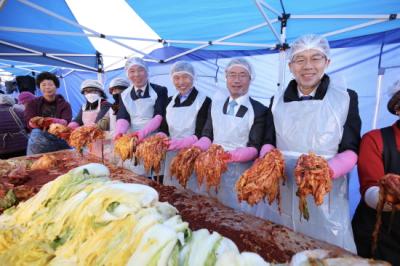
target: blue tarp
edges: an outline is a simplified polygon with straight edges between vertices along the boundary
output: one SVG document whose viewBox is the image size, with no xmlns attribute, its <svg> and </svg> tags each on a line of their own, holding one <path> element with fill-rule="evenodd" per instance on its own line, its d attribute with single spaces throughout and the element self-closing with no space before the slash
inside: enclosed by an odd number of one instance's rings
<svg viewBox="0 0 400 266">
<path fill-rule="evenodd" d="M 141 1 L 127 0 L 133 9 L 164 39 L 187 40 L 212 41 L 264 22 L 265 21 L 256 6 L 254 1 L 247 0 L 227 1 L 204 0 L 200 1 L 188 1 L 172 0 L 168 1 L 168 8 L 163 8 L 165 2 L 161 0 L 155 1 Z M 400 12 L 400 1 L 396 0 L 378 1 L 349 0 L 329 1 L 310 0 L 298 1 L 282 0 L 285 9 L 285 13 L 293 15 L 314 15 L 335 14 L 340 15 L 391 14 Z M 287 38 L 289 42 L 301 35 L 308 33 L 322 34 L 358 24 L 367 22 L 367 19 L 293 19 L 289 18 L 287 26 Z M 400 20 L 383 23 L 330 37 L 329 40 L 335 40 L 372 34 L 386 31 L 400 27 Z M 272 32 L 266 26 L 261 29 L 247 33 L 229 40 L 235 42 L 268 43 L 278 43 Z M 283 13 L 279 0 L 264 1 L 279 13 Z M 275 32 L 280 32 L 280 23 L 274 23 Z M 272 19 L 278 16 L 266 10 L 267 15 Z M 222 49 L 217 45 L 214 49 Z M 233 47 L 223 47 L 228 50 Z"/>
<path fill-rule="evenodd" d="M 64 67 L 72 67 L 76 69 L 86 69 L 84 67 L 50 58 L 46 54 L 54 53 L 61 54 L 90 54 L 95 55 L 96 51 L 86 36 L 78 36 L 46 35 L 38 33 L 14 32 L 4 31 L 0 30 L 0 40 L 5 42 L 35 50 L 43 54 L 43 56 L 6 56 L 2 55 L 0 58 L 12 60 Z M 18 1 L 13 0 L 11 1 L 5 1 L 5 4 L 0 11 L 0 27 L 15 27 L 25 29 L 37 29 L 42 30 L 80 33 L 84 33 L 81 29 L 25 5 Z M 65 1 L 55 1 L 33 0 L 32 3 L 37 4 L 69 20 L 77 22 Z M 95 56 L 88 57 L 84 56 L 80 56 L 76 58 L 72 56 L 58 56 L 63 59 L 77 62 L 86 66 L 97 69 L 97 64 Z M 16 48 L 4 43 L 0 43 L 0 53 L 29 53 L 25 50 L 20 48 Z"/>
</svg>

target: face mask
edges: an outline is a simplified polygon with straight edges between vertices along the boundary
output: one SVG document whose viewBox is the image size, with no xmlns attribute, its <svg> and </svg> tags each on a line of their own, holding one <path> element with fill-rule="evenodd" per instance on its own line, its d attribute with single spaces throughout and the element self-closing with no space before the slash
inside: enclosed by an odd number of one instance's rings
<svg viewBox="0 0 400 266">
<path fill-rule="evenodd" d="M 118 105 L 119 101 L 120 94 L 113 94 L 112 96 L 115 102 L 116 105 L 117 103 Z"/>
<path fill-rule="evenodd" d="M 101 96 L 96 93 L 89 93 L 91 94 L 86 94 L 85 97 L 89 103 L 93 103 L 99 100 L 100 100 Z"/>
</svg>

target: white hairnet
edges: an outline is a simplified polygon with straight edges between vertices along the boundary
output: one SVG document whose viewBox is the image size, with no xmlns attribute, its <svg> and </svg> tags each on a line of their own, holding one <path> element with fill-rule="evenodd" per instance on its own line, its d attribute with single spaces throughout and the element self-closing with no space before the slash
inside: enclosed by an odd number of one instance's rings
<svg viewBox="0 0 400 266">
<path fill-rule="evenodd" d="M 103 91 L 103 87 L 102 82 L 101 84 L 98 80 L 94 80 L 88 79 L 86 80 L 84 80 L 81 85 L 81 91 L 82 93 L 85 88 L 95 88 L 101 90 L 99 91 Z"/>
<path fill-rule="evenodd" d="M 118 77 L 113 79 L 112 79 L 109 85 L 109 88 L 118 87 L 116 86 L 123 87 L 129 87 L 130 85 L 129 81 L 127 81 L 127 80 L 123 78 Z"/>
<path fill-rule="evenodd" d="M 144 60 L 142 58 L 136 57 L 132 57 L 128 59 L 125 64 L 125 69 L 126 73 L 128 71 L 130 67 L 137 65 L 143 67 L 148 73 L 148 67 Z"/>
<path fill-rule="evenodd" d="M 0 104 L 4 104 L 13 105 L 15 104 L 15 101 L 10 95 L 0 94 Z"/>
<path fill-rule="evenodd" d="M 195 73 L 194 68 L 191 63 L 184 61 L 178 61 L 174 63 L 171 69 L 171 76 L 174 76 L 174 74 L 181 73 L 185 73 L 193 77 L 194 79 Z"/>
<path fill-rule="evenodd" d="M 396 93 L 400 91 L 400 80 L 398 80 L 390 87 L 389 87 L 388 91 L 388 95 L 391 97 L 396 94 Z"/>
<path fill-rule="evenodd" d="M 229 72 L 229 71 L 232 67 L 237 66 L 241 67 L 246 70 L 249 74 L 252 80 L 255 78 L 255 73 L 253 73 L 253 69 L 251 65 L 246 59 L 242 58 L 234 58 L 236 59 L 232 59 L 228 64 L 225 69 L 225 73 Z"/>
<path fill-rule="evenodd" d="M 292 60 L 295 55 L 299 53 L 307 50 L 314 49 L 319 51 L 325 55 L 329 60 L 330 56 L 330 47 L 328 42 L 326 38 L 318 35 L 312 34 L 308 34 L 300 37 L 293 42 L 289 51 L 289 60 Z"/>
</svg>

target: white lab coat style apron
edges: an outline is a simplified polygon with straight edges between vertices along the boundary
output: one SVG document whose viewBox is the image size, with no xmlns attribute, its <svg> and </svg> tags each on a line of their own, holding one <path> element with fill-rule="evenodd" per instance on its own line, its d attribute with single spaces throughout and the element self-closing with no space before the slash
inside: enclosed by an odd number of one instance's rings
<svg viewBox="0 0 400 266">
<path fill-rule="evenodd" d="M 94 110 L 85 110 L 86 106 L 86 104 L 85 103 L 82 107 L 82 121 L 84 126 L 92 125 L 95 124 L 96 119 L 100 111 L 101 107 L 101 100 L 98 100 L 98 105 L 96 109 Z M 102 150 L 102 142 L 101 140 L 97 140 L 90 145 L 88 151 L 94 155 L 99 157 L 103 156 L 100 154 L 102 153 L 101 148 Z"/>
<path fill-rule="evenodd" d="M 276 202 L 271 205 L 264 203 L 258 205 L 257 215 L 274 222 L 288 227 L 296 231 L 341 247 L 353 252 L 356 252 L 351 225 L 348 200 L 348 178 L 344 176 L 332 181 L 332 190 L 325 197 L 322 205 L 316 206 L 313 196 L 307 195 L 307 202 L 310 215 L 310 220 L 300 219 L 299 204 L 299 199 L 296 195 L 297 187 L 294 175 L 294 170 L 298 157 L 311 151 L 327 159 L 331 158 L 336 155 L 343 135 L 343 129 L 348 113 L 350 98 L 346 90 L 332 84 L 332 81 L 323 100 L 296 101 L 283 103 L 283 93 L 276 96 L 272 108 L 276 132 L 277 148 L 282 151 L 286 164 L 286 174 L 288 179 L 285 185 L 281 187 L 281 204 L 282 214 L 279 214 Z"/>
<path fill-rule="evenodd" d="M 246 100 L 241 104 L 249 108 L 243 117 L 239 117 L 223 114 L 223 109 L 224 101 L 213 101 L 211 108 L 211 112 L 214 138 L 213 143 L 221 145 L 225 151 L 232 151 L 238 148 L 246 147 L 249 139 L 249 134 L 254 121 L 254 111 L 249 99 L 248 95 L 246 95 Z M 247 204 L 239 203 L 237 197 L 235 186 L 236 182 L 242 173 L 251 166 L 252 162 L 248 162 L 244 163 L 228 163 L 228 169 L 221 177 L 221 182 L 217 194 L 214 188 L 211 188 L 207 194 L 205 184 L 198 188 L 196 179 L 190 179 L 188 184 L 189 188 L 200 194 L 207 195 L 217 198 L 221 203 L 234 209 L 243 210 Z"/>
<path fill-rule="evenodd" d="M 130 116 L 130 128 L 127 132 L 134 132 L 141 129 L 153 118 L 154 112 L 154 106 L 158 96 L 150 84 L 148 84 L 149 92 L 150 97 L 133 100 L 131 96 L 131 91 L 134 90 L 133 84 L 121 93 L 121 97 L 122 101 L 126 108 L 126 109 Z M 130 170 L 139 175 L 150 176 L 151 173 L 147 173 L 142 165 L 138 163 L 135 167 L 133 160 L 126 160 L 123 165 L 126 168 Z"/>
<path fill-rule="evenodd" d="M 176 99 L 180 95 L 179 93 L 173 96 L 171 100 L 166 109 L 166 119 L 171 139 L 181 139 L 195 134 L 196 125 L 196 121 L 197 115 L 207 97 L 199 92 L 198 93 L 195 100 L 190 106 L 173 107 Z M 176 155 L 179 151 L 168 151 L 166 155 L 164 167 L 164 184 L 182 188 L 176 178 L 170 175 L 170 165 L 172 160 Z"/>
</svg>

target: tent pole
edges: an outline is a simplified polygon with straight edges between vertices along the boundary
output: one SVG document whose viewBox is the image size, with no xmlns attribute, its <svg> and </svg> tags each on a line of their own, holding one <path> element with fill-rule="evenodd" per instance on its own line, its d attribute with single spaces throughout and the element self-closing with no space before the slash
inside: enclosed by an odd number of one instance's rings
<svg viewBox="0 0 400 266">
<path fill-rule="evenodd" d="M 392 19 L 391 14 L 367 14 L 363 15 L 351 14 L 344 15 L 342 14 L 327 14 L 323 15 L 291 15 L 291 19 L 379 19 L 390 20 Z M 400 14 L 397 14 L 397 19 L 399 19 Z"/>
<path fill-rule="evenodd" d="M 282 15 L 277 11 L 271 7 L 271 6 L 266 3 L 264 3 L 266 2 L 261 0 L 255 0 L 260 3 L 259 4 L 263 6 L 269 10 L 274 13 L 278 16 Z"/>
<path fill-rule="evenodd" d="M 41 71 L 36 70 L 29 68 L 28 68 L 21 66 L 6 64 L 0 62 L 0 68 L 4 68 L 2 67 L 9 68 L 14 68 L 24 70 L 31 72 L 40 73 Z"/>
<path fill-rule="evenodd" d="M 282 44 L 281 41 L 281 40 L 278 34 L 272 26 L 270 20 L 267 15 L 264 11 L 263 8 L 260 3 L 259 0 L 256 0 L 256 5 L 262 15 L 268 24 L 267 24 L 269 28 L 279 43 Z"/>
<path fill-rule="evenodd" d="M 65 81 L 65 77 L 63 75 L 62 77 L 63 82 L 64 86 L 64 89 L 67 97 L 67 101 L 70 102 L 69 96 L 66 83 Z"/>
<path fill-rule="evenodd" d="M 52 35 L 71 36 L 101 38 L 99 35 L 90 33 L 69 32 L 57 31 L 44 30 L 36 29 L 25 28 L 7 27 L 0 27 L 0 31 L 30 33 L 46 35 Z M 178 40 L 169 40 L 153 39 L 130 37 L 118 36 L 110 35 L 106 36 L 115 39 L 122 39 L 127 40 L 142 41 L 158 43 L 162 41 L 167 43 L 184 44 L 207 44 L 209 41 L 200 41 Z M 258 47 L 263 48 L 271 46 L 268 44 L 241 43 L 235 42 L 214 42 L 214 44 L 229 46 L 239 46 Z"/>
<path fill-rule="evenodd" d="M 236 37 L 241 35 L 255 30 L 263 27 L 267 25 L 269 23 L 266 22 L 250 27 L 238 32 L 222 37 L 216 40 L 215 41 L 215 42 L 219 42 Z M 164 62 L 167 62 L 175 59 L 185 55 L 201 49 L 209 46 L 213 44 L 214 41 L 211 41 L 207 44 L 201 45 L 197 47 L 192 49 L 176 55 L 171 57 L 164 60 Z M 275 19 L 270 21 L 272 22 L 270 23 L 275 23 L 279 20 Z"/>
<path fill-rule="evenodd" d="M 279 91 L 283 91 L 285 84 L 285 76 L 286 70 L 285 72 L 286 66 L 286 51 L 289 47 L 287 43 L 286 42 L 286 33 L 287 21 L 289 17 L 289 15 L 284 13 L 281 16 L 281 30 L 280 35 L 279 56 L 279 67 L 278 84 L 278 89 Z"/>
<path fill-rule="evenodd" d="M 377 122 L 379 114 L 380 103 L 381 99 L 381 91 L 382 81 L 384 76 L 385 70 L 384 68 L 379 68 L 378 74 L 377 85 L 376 94 L 376 98 L 374 114 L 372 125 L 372 129 L 376 129 L 377 127 Z"/>
<path fill-rule="evenodd" d="M 325 37 L 336 35 L 347 32 L 363 28 L 380 23 L 388 21 L 386 20 L 375 20 L 373 21 L 372 21 L 356 25 L 348 27 L 338 30 L 326 33 L 321 35 Z"/>
<path fill-rule="evenodd" d="M 4 44 L 4 45 L 27 51 L 32 53 L 32 56 L 45 56 L 56 60 L 74 65 L 79 66 L 83 68 L 96 71 L 96 69 L 79 63 L 65 59 L 54 56 L 53 55 L 44 53 L 28 48 L 18 45 L 7 42 L 0 40 L 0 44 Z"/>
<path fill-rule="evenodd" d="M 376 98 L 375 108 L 372 126 L 372 129 L 376 129 L 377 125 L 377 122 L 379 114 L 379 110 L 381 98 L 381 90 L 382 82 L 385 72 L 385 68 L 382 68 L 381 66 L 382 60 L 382 56 L 384 44 L 383 39 L 382 42 L 380 49 L 378 65 L 378 77 L 377 81 Z"/>
</svg>

